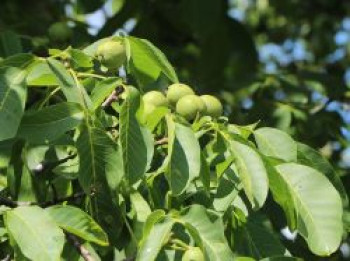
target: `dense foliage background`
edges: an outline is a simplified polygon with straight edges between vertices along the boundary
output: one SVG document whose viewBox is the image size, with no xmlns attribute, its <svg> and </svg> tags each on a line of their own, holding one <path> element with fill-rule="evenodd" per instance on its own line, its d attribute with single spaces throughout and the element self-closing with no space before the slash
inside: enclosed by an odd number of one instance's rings
<svg viewBox="0 0 350 261">
<path fill-rule="evenodd" d="M 349 194 L 350 188 L 350 152 L 348 148 L 350 135 L 349 98 L 350 71 L 349 67 L 350 45 L 350 5 L 347 1 L 335 0 L 292 1 L 264 0 L 231 0 L 226 1 L 200 0 L 69 0 L 56 1 L 42 0 L 5 0 L 0 3 L 0 57 L 5 57 L 22 52 L 30 51 L 39 56 L 48 56 L 48 48 L 64 48 L 69 45 L 75 48 L 82 48 L 97 40 L 120 32 L 149 40 L 162 50 L 176 69 L 180 81 L 188 83 L 195 88 L 198 93 L 212 93 L 219 96 L 225 104 L 225 109 L 231 123 L 246 125 L 260 121 L 259 126 L 273 126 L 289 133 L 297 140 L 316 148 L 335 166 Z M 56 21 L 66 21 L 73 30 L 72 38 L 66 42 L 56 42 L 48 36 L 48 27 Z M 298 238 L 297 243 L 291 247 L 297 256 L 301 256 L 307 260 L 327 260 L 313 255 Z M 345 237 L 342 247 L 329 260 L 350 260 L 350 239 Z M 280 230 L 279 221 L 274 219 L 275 230 Z M 349 215 L 346 208 L 344 220 L 349 220 Z M 276 209 L 277 217 L 280 210 Z"/>
</svg>

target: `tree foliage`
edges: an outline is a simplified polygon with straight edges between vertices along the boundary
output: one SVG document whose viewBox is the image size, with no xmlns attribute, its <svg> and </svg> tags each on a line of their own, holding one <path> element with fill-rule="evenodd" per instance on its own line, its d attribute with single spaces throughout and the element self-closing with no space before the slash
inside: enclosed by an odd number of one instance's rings
<svg viewBox="0 0 350 261">
<path fill-rule="evenodd" d="M 346 115 L 349 92 L 344 76 L 347 69 L 348 48 L 334 41 L 334 36 L 346 27 L 346 14 L 350 7 L 342 1 L 295 1 L 288 3 L 277 1 L 212 1 L 202 0 L 166 1 L 78 0 L 72 1 L 17 0 L 0 3 L 0 184 L 1 188 L 0 255 L 18 260 L 78 260 L 90 258 L 94 260 L 179 260 L 193 251 L 201 251 L 206 260 L 346 260 L 346 255 L 338 249 L 349 240 L 346 234 L 349 230 L 348 193 L 349 181 L 345 157 L 348 145 L 348 119 Z M 154 90 L 167 95 L 168 86 L 185 82 L 199 95 L 215 94 L 224 106 L 224 116 L 208 115 L 195 108 L 190 117 L 183 118 L 172 102 L 150 107 L 143 97 Z M 111 40 L 123 45 L 121 52 L 123 67 L 119 69 L 104 63 L 98 47 Z M 97 31 L 86 22 L 92 13 L 102 14 L 104 22 Z M 287 228 L 297 236 L 291 241 L 283 231 Z M 344 56 L 334 59 L 336 50 L 343 50 Z M 301 48 L 303 53 L 301 57 L 294 53 Z"/>
</svg>

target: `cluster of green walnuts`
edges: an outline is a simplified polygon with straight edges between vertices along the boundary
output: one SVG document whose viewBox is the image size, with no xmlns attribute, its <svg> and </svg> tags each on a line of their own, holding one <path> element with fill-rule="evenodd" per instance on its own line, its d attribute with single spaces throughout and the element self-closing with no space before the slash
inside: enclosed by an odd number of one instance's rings
<svg viewBox="0 0 350 261">
<path fill-rule="evenodd" d="M 147 115 L 153 112 L 156 107 L 163 106 L 169 106 L 174 109 L 180 115 L 189 121 L 193 121 L 196 117 L 205 116 L 210 116 L 214 118 L 220 117 L 223 112 L 223 108 L 221 103 L 215 96 L 207 95 L 197 96 L 191 87 L 185 84 L 180 83 L 176 83 L 169 86 L 167 92 L 166 97 L 162 92 L 158 91 L 150 91 L 146 93 L 143 97 L 144 107 L 144 114 Z"/>
<path fill-rule="evenodd" d="M 183 116 L 186 120 L 190 121 L 194 120 L 197 116 L 210 116 L 214 118 L 220 117 L 223 112 L 223 107 L 220 101 L 215 96 L 207 95 L 197 96 L 191 87 L 185 84 L 180 83 L 176 83 L 169 86 L 167 92 L 166 97 L 161 91 L 149 91 L 143 96 L 144 108 L 144 115 L 150 115 L 156 108 L 161 106 L 166 107 L 168 106 L 176 111 L 179 115 Z M 119 68 L 126 60 L 126 54 L 125 47 L 122 41 L 114 40 L 109 40 L 100 44 L 97 48 L 95 55 L 102 65 L 111 70 Z"/>
</svg>

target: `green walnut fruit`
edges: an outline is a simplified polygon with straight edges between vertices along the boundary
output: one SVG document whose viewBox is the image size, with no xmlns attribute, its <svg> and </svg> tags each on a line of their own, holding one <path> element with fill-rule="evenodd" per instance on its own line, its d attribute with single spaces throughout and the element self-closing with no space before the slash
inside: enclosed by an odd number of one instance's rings
<svg viewBox="0 0 350 261">
<path fill-rule="evenodd" d="M 191 247 L 186 251 L 182 257 L 182 261 L 205 261 L 204 256 L 200 248 L 198 247 Z"/>
<path fill-rule="evenodd" d="M 182 116 L 189 121 L 195 119 L 195 117 L 199 114 L 203 114 L 206 110 L 206 106 L 205 104 L 199 96 L 191 94 L 192 95 L 187 95 L 183 97 L 177 102 L 176 107 L 176 112 Z"/>
<path fill-rule="evenodd" d="M 178 83 L 177 83 L 170 85 L 168 88 L 167 95 L 167 99 L 170 105 L 174 107 L 176 106 L 176 104 L 180 99 L 181 98 L 187 95 L 193 95 L 195 94 L 191 87 L 187 86 L 189 85 Z"/>
<path fill-rule="evenodd" d="M 71 28 L 64 22 L 56 22 L 50 26 L 48 30 L 48 34 L 51 40 L 55 42 L 67 42 L 72 37 L 73 33 Z"/>
<path fill-rule="evenodd" d="M 205 104 L 206 106 L 206 110 L 205 114 L 214 118 L 220 117 L 222 115 L 223 111 L 223 107 L 221 103 L 216 97 L 209 95 L 202 95 L 200 97 Z"/>
<path fill-rule="evenodd" d="M 157 107 L 160 106 L 167 106 L 168 103 L 166 97 L 161 92 L 157 91 L 149 91 L 143 96 L 143 100 L 145 104 L 147 104 L 145 103 L 151 104 Z"/>
<path fill-rule="evenodd" d="M 96 54 L 97 58 L 101 63 L 103 65 L 109 69 L 117 69 L 123 65 L 123 64 L 126 60 L 126 52 L 125 47 L 122 41 L 114 40 L 109 40 L 102 43 L 97 47 Z"/>
<path fill-rule="evenodd" d="M 156 108 L 157 107 L 152 104 L 148 103 L 144 103 L 143 112 L 143 116 L 146 117 L 151 114 L 153 113 Z"/>
</svg>

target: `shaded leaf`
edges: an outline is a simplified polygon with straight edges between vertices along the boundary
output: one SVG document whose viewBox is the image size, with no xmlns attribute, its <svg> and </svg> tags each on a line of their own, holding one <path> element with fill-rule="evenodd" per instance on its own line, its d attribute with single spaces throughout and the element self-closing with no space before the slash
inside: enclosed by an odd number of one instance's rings
<svg viewBox="0 0 350 261">
<path fill-rule="evenodd" d="M 16 135 L 19 126 L 24 110 L 26 99 L 27 94 L 27 90 L 25 82 L 25 72 L 13 67 L 5 67 L 0 69 L 0 120 L 1 124 L 0 133 L 0 141 L 12 138 Z"/>
<path fill-rule="evenodd" d="M 137 119 L 136 114 L 140 106 L 140 93 L 133 87 L 129 87 L 127 90 L 127 97 L 122 106 L 120 114 L 120 142 L 123 158 L 123 162 L 125 174 L 125 177 L 130 184 L 132 184 L 139 180 L 145 173 L 149 167 L 153 154 L 154 147 L 153 142 L 153 138 L 149 130 L 140 125 Z"/>
<path fill-rule="evenodd" d="M 267 197 L 268 189 L 268 182 L 267 173 L 265 167 L 261 158 L 258 153 L 248 146 L 236 141 L 232 141 L 230 144 L 234 157 L 234 165 L 236 166 L 237 172 L 242 182 L 244 190 L 249 200 L 253 207 L 261 207 L 264 203 Z"/>
<path fill-rule="evenodd" d="M 71 73 L 69 73 L 62 63 L 52 58 L 48 58 L 47 63 L 52 72 L 55 76 L 57 81 L 63 92 L 66 97 L 67 101 L 80 103 L 85 109 L 91 107 L 91 101 L 85 90 L 81 84 L 74 79 Z"/>
<path fill-rule="evenodd" d="M 166 173 L 169 184 L 173 195 L 178 195 L 182 193 L 188 186 L 191 181 L 195 178 L 199 176 L 200 172 L 201 165 L 200 152 L 200 147 L 198 142 L 192 129 L 181 124 L 173 122 L 169 117 L 168 119 L 168 136 L 169 142 L 168 147 L 169 163 L 168 168 Z"/>
<path fill-rule="evenodd" d="M 137 79 L 142 86 L 149 84 L 157 80 L 162 72 L 171 82 L 179 82 L 175 72 L 173 68 L 167 59 L 162 52 L 151 43 L 145 39 L 141 39 L 133 37 L 128 37 L 127 39 L 130 45 L 131 53 L 130 69 L 132 74 L 134 74 Z"/>
<path fill-rule="evenodd" d="M 238 253 L 249 256 L 259 259 L 266 257 L 275 256 L 283 256 L 286 252 L 286 248 L 282 244 L 279 239 L 278 234 L 275 234 L 272 226 L 268 219 L 264 215 L 260 214 L 254 214 L 249 216 L 248 221 L 245 226 L 241 229 L 239 235 L 235 239 L 235 245 Z"/>
<path fill-rule="evenodd" d="M 6 57 L 17 54 L 18 53 L 22 53 L 23 49 L 20 37 L 15 33 L 11 31 L 5 31 L 0 34 L 0 56 L 2 57 Z"/>
<path fill-rule="evenodd" d="M 106 176 L 106 172 L 108 165 L 114 160 L 111 156 L 116 155 L 116 145 L 106 133 L 106 132 L 96 127 L 92 126 L 88 125 L 84 125 L 76 144 L 80 160 L 79 175 L 79 180 L 81 185 L 86 193 L 90 194 L 92 190 L 99 191 L 103 190 L 107 180 Z"/>
<path fill-rule="evenodd" d="M 61 136 L 68 131 L 73 129 L 79 125 L 82 121 L 84 117 L 84 113 L 83 109 L 80 104 L 74 103 L 63 102 L 55 105 L 50 106 L 40 110 L 34 111 L 30 111 L 24 114 L 19 129 L 17 136 L 25 139 L 29 142 L 35 144 L 43 144 L 51 142 Z"/>
</svg>

